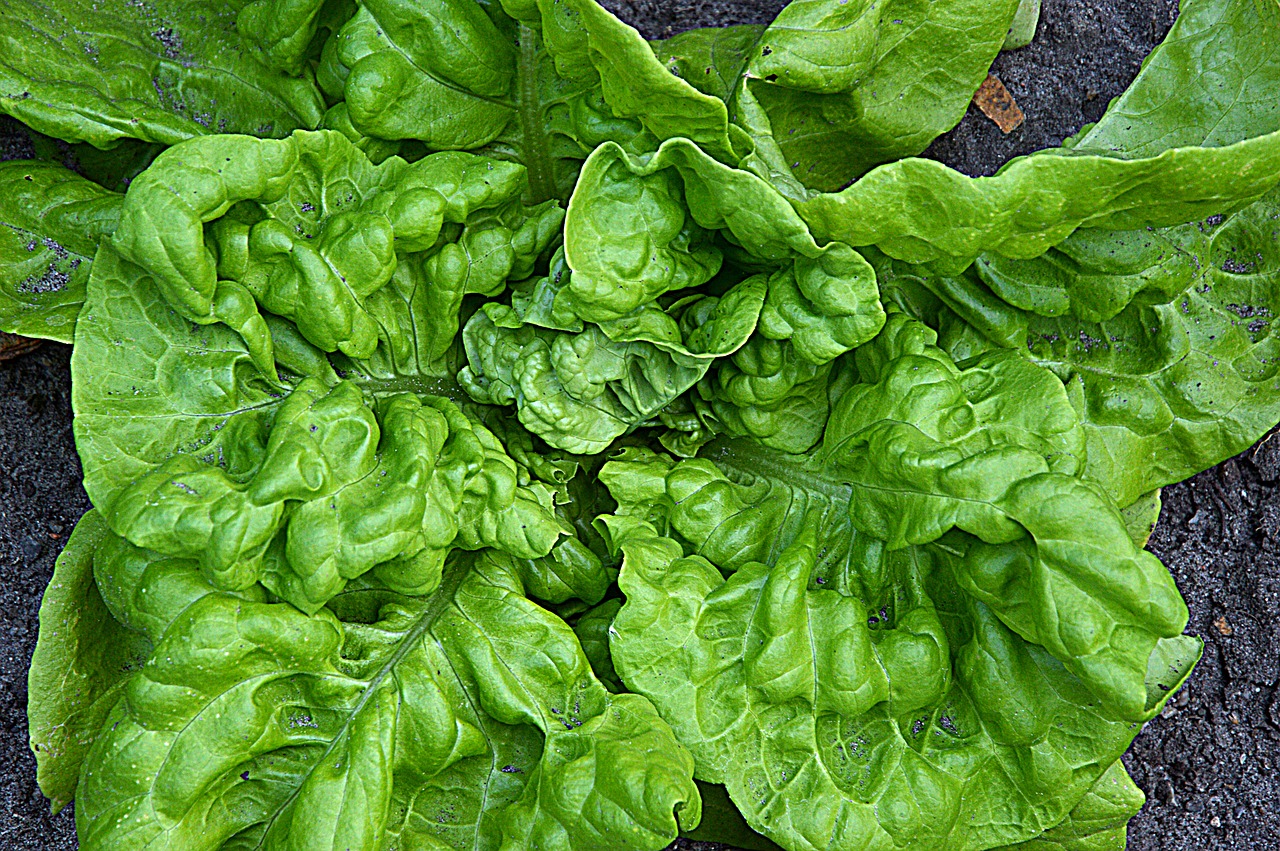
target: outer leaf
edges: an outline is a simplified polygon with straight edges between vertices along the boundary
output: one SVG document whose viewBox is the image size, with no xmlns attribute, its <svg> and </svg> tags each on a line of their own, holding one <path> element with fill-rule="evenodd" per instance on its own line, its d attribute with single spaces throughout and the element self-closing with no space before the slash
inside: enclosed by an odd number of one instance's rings
<svg viewBox="0 0 1280 851">
<path fill-rule="evenodd" d="M 468 292 L 501 290 L 508 275 L 522 277 L 553 235 L 558 210 L 520 206 L 520 169 L 453 152 L 426 158 L 411 166 L 396 158 L 375 168 L 337 134 L 306 134 L 276 143 L 238 138 L 196 141 L 172 150 L 132 187 L 116 241 L 142 264 L 127 262 L 115 247 L 104 248 L 90 286 L 89 305 L 73 357 L 78 446 L 86 469 L 86 488 L 118 534 L 169 556 L 195 558 L 218 587 L 240 590 L 260 580 L 304 610 L 315 611 L 352 579 L 374 568 L 390 586 L 413 592 L 432 585 L 450 548 L 494 546 L 523 559 L 545 557 L 565 530 L 548 485 L 532 482 L 474 410 L 464 410 L 446 397 L 465 398 L 448 378 L 461 298 Z M 217 219 L 230 208 L 216 164 L 247 148 L 265 154 L 257 194 L 242 191 L 233 216 Z M 217 266 L 215 312 L 235 325 L 192 325 L 175 312 L 163 293 L 197 301 L 199 282 L 213 256 Z M 187 189 L 209 203 L 200 213 L 178 198 L 175 214 L 162 219 L 167 188 L 179 161 L 211 163 L 209 184 Z M 370 336 L 346 347 L 364 358 L 339 355 L 344 310 L 350 327 Z M 181 246 L 195 243 L 195 253 L 184 258 Z M 254 298 L 273 310 L 265 319 Z M 442 221 L 453 223 L 441 240 Z"/>
<path fill-rule="evenodd" d="M 77 826 L 84 844 L 98 848 L 200 849 L 337 847 L 492 848 L 659 848 L 676 836 L 677 823 L 697 824 L 700 803 L 690 776 L 693 763 L 645 699 L 632 695 L 611 695 L 595 680 L 571 630 L 560 620 L 526 600 L 517 573 L 504 556 L 487 553 L 453 559 L 439 590 L 428 597 L 408 597 L 373 586 L 345 591 L 320 613 L 310 616 L 256 593 L 222 593 L 201 580 L 193 564 L 125 548 L 98 568 L 119 617 L 144 629 L 157 650 L 129 683 L 91 751 L 77 798 Z"/>
<path fill-rule="evenodd" d="M 33 161 L 0 162 L 0 331 L 66 342 L 71 341 L 76 317 L 83 302 L 90 266 L 100 240 L 114 231 L 120 214 L 121 196 L 108 191 L 62 167 Z"/>
<path fill-rule="evenodd" d="M 961 558 L 957 581 L 1019 634 L 1046 649 L 1121 717 L 1144 717 L 1154 699 L 1146 683 L 1147 667 L 1159 641 L 1180 635 L 1188 613 L 1168 573 L 1155 557 L 1133 546 L 1118 512 L 1101 491 L 1069 475 L 1080 468 L 1076 419 L 1064 393 L 1048 371 L 1031 366 L 1012 353 L 998 352 L 974 360 L 961 372 L 930 346 L 932 334 L 897 314 L 872 346 L 860 353 L 859 366 L 865 382 L 846 391 L 833 412 L 820 456 L 860 493 L 849 509 L 852 525 L 895 548 L 939 540 L 950 528 L 961 529 L 981 541 L 964 542 L 952 534 L 950 545 Z"/>
<path fill-rule="evenodd" d="M 81 765 L 105 718 L 115 705 L 129 676 L 152 652 L 148 639 L 121 626 L 104 605 L 92 572 L 94 552 L 110 532 L 97 511 L 90 511 L 79 521 L 58 560 L 40 608 L 40 634 L 28 676 L 27 707 L 30 745 L 37 758 L 37 782 L 56 812 L 72 800 L 81 771 Z"/>
<path fill-rule="evenodd" d="M 610 139 L 627 142 L 642 132 L 640 120 L 662 122 L 662 88 L 689 88 L 665 73 L 636 33 L 589 0 L 571 5 L 519 3 L 485 6 L 469 0 L 453 0 L 428 6 L 395 0 L 367 2 L 326 45 L 319 78 L 333 97 L 344 99 L 353 127 L 365 135 L 387 139 L 419 139 L 436 149 L 477 150 L 520 162 L 528 168 L 531 199 L 568 198 L 581 162 L 598 143 Z M 622 92 L 646 92 L 641 103 L 604 105 L 600 67 L 605 69 L 605 84 Z M 648 80 L 648 88 L 635 88 L 636 79 Z"/>
<path fill-rule="evenodd" d="M 195 136 L 228 132 L 280 137 L 295 129 L 317 127 L 323 111 L 320 94 L 309 78 L 294 79 L 272 72 L 248 55 L 235 29 L 235 17 L 244 0 L 141 3 L 108 6 L 86 0 L 62 0 L 56 5 L 20 0 L 6 4 L 0 20 L 0 108 L 38 131 L 68 141 L 85 141 L 105 149 L 125 137 L 170 144 Z"/>
<path fill-rule="evenodd" d="M 878 164 L 921 153 L 929 143 L 959 121 L 1003 43 L 1018 4 L 1013 0 L 936 3 L 919 0 L 839 4 L 817 1 L 790 4 L 764 34 L 746 72 L 746 84 L 739 92 L 735 119 L 751 133 L 757 149 L 745 162 L 762 175 L 776 176 L 780 187 L 797 182 L 818 191 L 836 191 Z M 842 20 L 857 15 L 850 24 Z"/>
<path fill-rule="evenodd" d="M 1280 146 L 1280 113 L 1271 97 L 1280 74 L 1275 44 L 1280 43 L 1280 11 L 1272 4 L 1240 0 L 1224 3 L 1202 0 L 1188 4 L 1164 45 L 1156 50 L 1131 88 L 1098 124 L 1068 148 L 1012 160 L 995 177 L 969 179 L 936 164 L 909 159 L 878 169 L 839 194 L 810 196 L 792 191 L 799 208 L 820 239 L 835 239 L 857 246 L 875 244 L 894 257 L 917 263 L 944 258 L 952 270 L 963 268 L 981 250 L 1014 258 L 1035 258 L 1079 227 L 1127 230 L 1173 225 L 1235 210 L 1273 186 Z"/>
<path fill-rule="evenodd" d="M 832 591 L 810 583 L 815 560 L 826 546 L 809 527 L 782 552 L 773 566 L 749 562 L 727 579 L 701 556 L 682 557 L 679 545 L 642 523 L 624 519 L 609 524 L 626 556 L 621 581 L 628 600 L 615 623 L 614 659 L 625 682 L 651 698 L 694 754 L 699 779 L 723 783 L 752 828 L 793 850 L 841 847 L 981 849 L 1033 837 L 1059 822 L 1122 752 L 1136 729 L 1099 708 L 1085 688 L 1037 646 L 1023 642 L 984 606 L 953 585 L 953 563 L 941 550 L 910 549 L 891 554 L 871 546 Z"/>
<path fill-rule="evenodd" d="M 1272 133 L 1217 148 L 1188 147 L 1171 149 L 1150 158 L 1134 159 L 1089 154 L 1069 155 L 1043 153 L 1012 160 L 994 177 L 968 178 L 932 161 L 908 159 L 875 169 L 845 191 L 796 201 L 798 209 L 819 240 L 836 240 L 856 246 L 875 245 L 890 255 L 914 263 L 942 260 L 951 268 L 965 268 L 983 249 L 1019 259 L 1038 256 L 1081 226 L 1122 230 L 1178 224 L 1246 205 L 1272 189 L 1280 172 L 1280 133 Z"/>
<path fill-rule="evenodd" d="M 1146 797 L 1129 776 L 1121 762 L 1117 760 L 1098 780 L 1093 787 L 1062 823 L 1048 830 L 1039 838 L 1008 847 L 1008 851 L 1124 851 L 1126 844 L 1126 824 L 1142 807 Z"/>
<path fill-rule="evenodd" d="M 1189 0 L 1180 4 L 1179 15 L 1164 42 L 1153 50 L 1133 84 L 1111 105 L 1103 118 L 1076 141 L 1077 148 L 1123 151 L 1133 157 L 1151 156 L 1165 150 L 1193 145 L 1219 147 L 1280 129 L 1280 109 L 1272 96 L 1280 76 L 1280 9 L 1275 4 L 1250 0 Z"/>
<path fill-rule="evenodd" d="M 750 136 L 755 149 L 741 161 L 756 172 L 802 196 L 806 187 L 826 191 L 837 190 L 875 165 L 924 150 L 931 140 L 958 122 L 1006 36 L 1017 3 L 1010 0 L 938 4 L 911 0 L 834 3 L 819 0 L 790 3 L 770 26 L 687 31 L 654 46 L 656 54 L 677 75 L 729 105 L 728 118 Z"/>
<path fill-rule="evenodd" d="M 1194 145 L 1218 147 L 1280 129 L 1280 112 L 1272 96 L 1280 77 L 1280 9 L 1273 4 L 1245 2 L 1188 2 L 1165 42 L 1153 51 L 1135 82 L 1098 123 L 1073 142 L 1073 149 L 1114 151 L 1129 157 L 1153 156 L 1172 147 Z M 988 255 L 980 261 L 980 271 L 997 294 L 1014 305 L 1048 316 L 1057 316 L 1067 311 L 1087 321 L 1108 321 L 1133 300 L 1163 304 L 1187 289 L 1201 267 L 1193 255 L 1202 255 L 1203 229 L 1184 228 L 1162 232 L 1111 233 L 1090 230 L 1078 232 L 1036 261 L 1020 261 Z"/>
<path fill-rule="evenodd" d="M 908 274 L 914 270 L 877 261 L 883 286 L 889 287 L 900 271 L 947 297 L 945 345 L 959 359 L 994 345 L 1013 348 L 1059 375 L 1080 418 L 1086 438 L 1086 475 L 1102 484 L 1121 506 L 1152 490 L 1184 479 L 1249 447 L 1280 419 L 1280 351 L 1271 328 L 1280 310 L 1276 283 L 1280 268 L 1280 246 L 1272 218 L 1280 212 L 1280 197 L 1275 192 L 1239 213 L 1136 237 L 1155 246 L 1186 246 L 1176 257 L 1176 284 L 1185 281 L 1184 269 L 1195 270 L 1187 288 L 1169 304 L 1144 304 L 1142 297 L 1106 321 L 1092 322 L 1065 315 L 1049 319 L 1009 305 L 972 275 L 946 279 Z M 1078 275 L 1064 277 L 1070 292 L 1126 289 L 1126 279 Z M 985 261 L 978 267 L 988 279 L 1007 267 Z M 1148 277 L 1162 288 L 1170 270 L 1158 267 Z"/>
</svg>

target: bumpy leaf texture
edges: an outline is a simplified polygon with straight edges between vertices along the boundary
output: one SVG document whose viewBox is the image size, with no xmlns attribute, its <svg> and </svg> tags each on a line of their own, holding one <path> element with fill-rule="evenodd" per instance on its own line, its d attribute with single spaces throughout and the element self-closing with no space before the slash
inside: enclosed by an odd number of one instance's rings
<svg viewBox="0 0 1280 851">
<path fill-rule="evenodd" d="M 868 847 L 987 848 L 1025 841 L 1056 825 L 1127 747 L 1140 721 L 1153 717 L 1199 656 L 1199 639 L 1182 636 L 1187 610 L 1162 565 L 1130 538 L 1120 513 L 1100 489 L 1078 478 L 1083 435 L 1061 383 L 1011 352 L 997 352 L 957 370 L 923 325 L 895 313 L 877 339 L 857 351 L 858 380 L 841 396 L 821 447 L 804 456 L 780 454 L 743 440 L 710 443 L 696 460 L 675 461 L 647 450 L 628 450 L 600 472 L 621 508 L 604 521 L 624 560 L 620 582 L 627 599 L 614 623 L 611 659 L 626 686 L 651 698 L 695 756 L 698 779 L 723 784 L 751 827 L 788 848 Z"/>
<path fill-rule="evenodd" d="M 17 0 L 0 10 L 0 109 L 41 132 L 60 139 L 108 148 L 127 138 L 170 144 L 195 136 L 219 133 L 247 133 L 263 136 L 282 136 L 297 128 L 315 128 L 324 111 L 320 93 L 309 76 L 294 78 L 270 71 L 250 54 L 235 29 L 237 11 L 244 0 L 214 0 L 108 3 L 89 0 L 61 0 L 54 4 Z"/>
<path fill-rule="evenodd" d="M 566 216 L 564 255 L 531 291 L 513 293 L 511 308 L 492 304 L 472 318 L 464 334 L 470 363 L 460 379 L 478 401 L 517 405 L 521 422 L 554 446 L 581 453 L 601 452 L 616 438 L 648 422 L 697 383 L 710 417 L 727 433 L 753 436 L 803 452 L 817 440 L 826 414 L 824 393 L 811 402 L 802 383 L 826 372 L 835 358 L 871 338 L 884 322 L 871 267 L 858 253 L 839 243 L 818 246 L 788 203 L 764 181 L 750 173 L 723 166 L 680 140 L 664 143 L 655 154 L 632 159 L 617 145 L 603 144 L 586 163 Z M 789 416 L 799 395 L 813 412 L 804 419 Z M 685 292 L 708 282 L 721 296 Z"/>
<path fill-rule="evenodd" d="M 119 219 L 122 197 L 60 166 L 35 161 L 0 162 L 0 331 L 70 343 L 84 298 L 92 259 L 99 241 L 113 232 Z"/>
<path fill-rule="evenodd" d="M 141 550 L 111 535 L 93 556 L 93 571 L 112 614 L 155 646 L 145 665 L 120 683 L 116 700 L 87 756 L 77 799 L 77 828 L 85 847 L 190 849 L 351 847 L 656 848 L 676 833 L 676 816 L 696 824 L 699 805 L 688 758 L 644 697 L 609 694 L 594 677 L 573 633 L 563 621 L 526 599 L 520 570 L 510 557 L 490 551 L 453 558 L 434 594 L 410 596 L 370 583 L 346 589 L 318 614 L 309 616 L 286 603 L 268 601 L 261 585 L 241 592 L 221 591 L 205 581 L 194 563 Z"/>
<path fill-rule="evenodd" d="M 45 599 L 28 703 L 41 786 L 58 807 L 74 797 L 83 848 L 661 848 L 709 814 L 697 837 L 768 849 L 1117 849 L 1142 798 L 1117 759 L 1188 674 L 1200 651 L 1167 570 L 1142 548 L 1159 511 L 1158 489 L 1241 450 L 1280 419 L 1276 341 L 1280 156 L 1280 7 L 1253 0 L 1191 0 L 1128 92 L 1078 137 L 976 180 L 914 156 L 958 120 L 1025 2 L 795 0 L 770 25 L 694 31 L 652 44 L 590 0 L 240 0 L 225 3 L 9 4 L 0 21 L 0 107 L 34 127 L 38 161 L 0 166 L 0 330 L 72 340 L 76 438 L 94 511 L 77 527 Z"/>
<path fill-rule="evenodd" d="M 411 165 L 395 157 L 375 167 L 339 133 L 300 133 L 280 142 L 228 136 L 194 140 L 167 151 L 129 190 L 116 237 L 99 252 L 73 358 L 77 436 L 85 461 L 86 487 L 113 529 L 134 543 L 176 557 L 196 558 L 216 586 L 237 591 L 261 580 L 305 611 L 316 611 L 348 581 L 373 568 L 402 591 L 432 586 L 451 546 L 497 546 L 523 559 L 546 556 L 563 532 L 550 485 L 532 481 L 453 385 L 449 363 L 463 295 L 495 292 L 526 268 L 554 236 L 561 213 L 550 203 L 529 209 L 518 200 L 525 186 L 520 167 L 456 153 L 437 154 Z"/>
</svg>

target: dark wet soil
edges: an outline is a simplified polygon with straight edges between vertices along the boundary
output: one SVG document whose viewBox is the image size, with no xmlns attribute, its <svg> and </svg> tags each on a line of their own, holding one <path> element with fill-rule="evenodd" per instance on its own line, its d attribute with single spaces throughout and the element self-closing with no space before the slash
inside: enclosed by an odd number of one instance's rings
<svg viewBox="0 0 1280 851">
<path fill-rule="evenodd" d="M 1205 638 L 1206 653 L 1186 689 L 1140 734 L 1124 760 L 1149 802 L 1130 825 L 1130 851 L 1257 851 L 1280 848 L 1280 500 L 1280 440 L 1278 436 L 1185 483 L 1165 489 L 1165 510 L 1149 546 L 1171 569 L 1192 611 L 1189 631 Z M 51 344 L 0 366 L 0 828 L 1 849 L 75 849 L 71 808 L 52 818 L 34 783 L 34 762 L 26 746 L 26 670 L 35 641 L 37 606 L 56 556 L 78 516 L 88 507 L 72 442 L 67 347 Z M 1027 114 L 1024 126 L 1006 137 L 972 107 L 957 128 L 934 144 L 927 153 L 970 174 L 990 174 L 1009 157 L 1056 144 L 1102 113 L 1134 76 L 1143 57 L 1162 38 L 1176 15 L 1176 2 L 1157 0 L 1045 0 L 1040 29 L 1032 46 L 1000 56 L 994 69 Z M 655 38 L 695 26 L 766 21 L 783 3 L 776 0 L 606 0 L 605 4 Z M 0 158 L 30 155 L 30 146 L 0 116 Z M 685 842 L 687 849 L 716 847 Z"/>
</svg>

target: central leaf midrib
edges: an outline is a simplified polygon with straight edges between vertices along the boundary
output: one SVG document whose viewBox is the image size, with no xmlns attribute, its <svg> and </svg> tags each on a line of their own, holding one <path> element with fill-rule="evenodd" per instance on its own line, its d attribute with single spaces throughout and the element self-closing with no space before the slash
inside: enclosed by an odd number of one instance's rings
<svg viewBox="0 0 1280 851">
<path fill-rule="evenodd" d="M 332 755 L 335 746 L 340 742 L 349 740 L 348 734 L 352 726 L 370 700 L 379 690 L 383 682 L 416 646 L 422 637 L 430 631 L 438 618 L 453 601 L 474 560 L 467 558 L 454 558 L 451 564 L 446 564 L 440 586 L 432 594 L 430 601 L 409 630 L 404 634 L 393 653 L 369 681 L 360 698 L 324 752 L 299 779 L 293 792 L 276 811 L 256 847 L 262 848 L 280 815 L 294 802 L 311 774 Z"/>
<path fill-rule="evenodd" d="M 532 203 L 536 204 L 556 197 L 556 189 L 548 139 L 545 130 L 539 93 L 539 54 L 540 36 L 526 24 L 520 22 L 518 32 L 519 54 L 517 62 L 517 110 L 521 133 L 522 160 L 526 167 Z"/>
<path fill-rule="evenodd" d="M 797 463 L 793 458 L 809 460 L 811 456 L 796 456 L 743 439 L 727 439 L 719 438 L 707 444 L 698 455 L 725 470 L 730 470 L 746 479 L 767 478 L 823 495 L 835 504 L 848 504 L 854 490 L 851 484 L 822 475 L 807 464 Z"/>
<path fill-rule="evenodd" d="M 471 402 L 470 398 L 454 378 L 445 376 L 409 375 L 400 375 L 385 378 L 359 374 L 349 374 L 344 380 L 350 381 L 365 391 L 375 396 L 384 396 L 405 393 L 442 397 L 455 402 Z"/>
</svg>

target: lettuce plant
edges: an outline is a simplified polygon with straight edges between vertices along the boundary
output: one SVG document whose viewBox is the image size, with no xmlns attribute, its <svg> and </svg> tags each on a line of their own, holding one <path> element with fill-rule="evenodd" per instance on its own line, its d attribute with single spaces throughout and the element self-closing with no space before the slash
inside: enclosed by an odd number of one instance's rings
<svg viewBox="0 0 1280 851">
<path fill-rule="evenodd" d="M 0 167 L 0 330 L 71 342 L 75 435 L 93 508 L 75 528 L 46 594 L 28 694 L 39 785 L 57 808 L 73 800 L 83 848 L 660 849 L 681 834 L 759 849 L 1102 849 L 1123 847 L 1126 823 L 1143 801 L 1118 758 L 1190 673 L 1201 651 L 1176 586 L 1144 544 L 1159 513 L 1159 490 L 1244 449 L 1280 420 L 1280 189 L 1280 9 L 1273 0 L 1187 0 L 1170 36 L 1098 124 L 977 180 L 915 155 L 958 120 L 1011 29 L 1039 6 L 1014 0 L 794 0 L 771 25 L 698 30 L 650 43 L 591 0 L 235 0 L 182 4 L 153 0 L 108 10 L 95 3 L 10 3 L 1 14 L 0 108 L 30 125 L 40 158 Z"/>
</svg>

